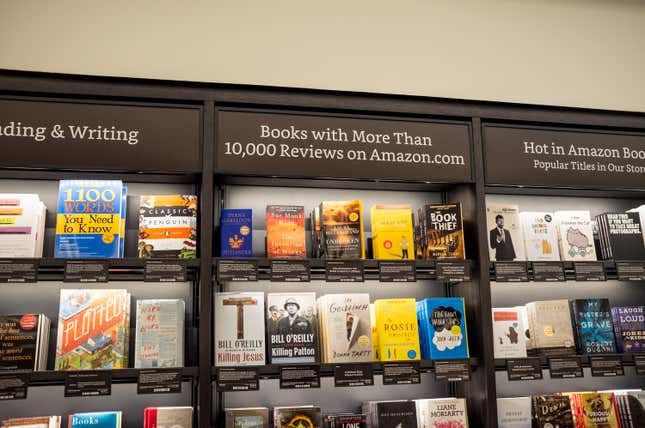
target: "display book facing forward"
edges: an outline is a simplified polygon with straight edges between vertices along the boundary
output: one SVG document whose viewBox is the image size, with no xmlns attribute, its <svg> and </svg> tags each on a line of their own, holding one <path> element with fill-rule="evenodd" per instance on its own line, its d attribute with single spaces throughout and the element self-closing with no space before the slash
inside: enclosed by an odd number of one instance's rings
<svg viewBox="0 0 645 428">
<path fill-rule="evenodd" d="M 397 299 L 379 299 L 374 302 L 375 322 L 375 339 L 378 359 L 382 361 L 395 361 L 420 360 L 421 356 L 419 340 L 419 330 L 415 300 L 411 298 L 401 298 Z"/>
<path fill-rule="evenodd" d="M 136 312 L 135 359 L 134 368 L 159 368 L 184 367 L 184 335 L 185 313 L 185 302 L 180 299 L 148 299 L 137 301 Z"/>
<path fill-rule="evenodd" d="M 15 418 L 5 420 L 0 423 L 0 428 L 19 428 L 17 427 L 26 428 L 61 428 L 61 416 L 43 416 L 41 417 L 37 417 Z"/>
<path fill-rule="evenodd" d="M 122 411 L 113 411 L 111 412 L 102 412 L 78 413 L 69 415 L 68 420 L 68 428 L 85 428 L 89 426 L 100 428 L 121 428 L 122 424 Z"/>
<path fill-rule="evenodd" d="M 466 258 L 462 211 L 460 202 L 449 204 L 435 204 L 425 205 L 419 209 L 414 217 L 415 241 L 417 247 L 417 258 L 426 259 L 462 259 Z"/>
<path fill-rule="evenodd" d="M 375 428 L 397 427 L 406 428 L 431 428 L 443 426 L 461 428 L 468 428 L 466 401 L 460 398 L 441 398 L 435 399 L 401 400 L 391 401 L 367 401 L 362 404 L 362 412 L 368 415 L 369 422 L 368 426 Z"/>
<path fill-rule="evenodd" d="M 42 257 L 44 240 L 46 207 L 40 200 L 37 194 L 0 194 L 0 258 L 19 258 Z"/>
<path fill-rule="evenodd" d="M 291 293 L 269 293 L 266 300 L 267 314 L 267 320 L 266 324 L 269 358 L 270 364 L 295 363 L 314 363 L 319 361 L 318 336 L 318 324 L 316 310 L 316 298 L 314 292 L 295 292 Z"/>
<path fill-rule="evenodd" d="M 180 407 L 149 407 L 144 409 L 144 423 L 143 428 L 189 428 L 193 426 L 193 407 L 182 406 Z"/>
<path fill-rule="evenodd" d="M 0 315 L 0 370 L 46 370 L 49 344 L 50 320 L 43 314 Z"/>
<path fill-rule="evenodd" d="M 596 221 L 600 245 L 601 254 L 603 259 L 624 260 L 645 260 L 645 245 L 643 245 L 643 239 L 640 216 L 639 212 L 629 212 L 625 213 L 607 213 L 596 216 Z"/>
<path fill-rule="evenodd" d="M 467 337 L 467 325 L 464 299 L 456 297 L 447 297 L 445 298 L 428 298 L 417 302 L 416 306 L 418 321 L 422 358 L 435 360 L 456 359 L 464 359 L 469 358 L 469 353 Z"/>
</svg>

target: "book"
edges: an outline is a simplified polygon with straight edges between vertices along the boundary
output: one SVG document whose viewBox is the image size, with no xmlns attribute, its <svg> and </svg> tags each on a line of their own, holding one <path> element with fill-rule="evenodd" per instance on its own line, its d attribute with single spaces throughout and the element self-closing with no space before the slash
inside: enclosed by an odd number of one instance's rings
<svg viewBox="0 0 645 428">
<path fill-rule="evenodd" d="M 257 407 L 253 408 L 249 407 L 250 408 L 225 408 L 225 424 L 226 428 L 269 428 L 269 409 L 266 407 Z"/>
<path fill-rule="evenodd" d="M 492 308 L 494 344 L 494 358 L 523 358 L 527 357 L 525 334 L 525 328 L 522 321 L 520 310 L 516 307 L 510 307 L 506 308 Z"/>
<path fill-rule="evenodd" d="M 0 428 L 13 428 L 17 427 L 24 428 L 61 428 L 61 416 L 44 416 L 42 417 L 14 418 L 5 420 L 0 424 Z"/>
<path fill-rule="evenodd" d="M 573 416 L 569 397 L 558 395 L 538 395 L 532 397 L 532 410 L 535 421 L 533 426 L 539 428 L 574 428 Z"/>
<path fill-rule="evenodd" d="M 215 329 L 215 366 L 238 366 L 261 365 L 266 364 L 265 343 L 265 301 L 263 292 L 221 292 L 214 295 Z"/>
<path fill-rule="evenodd" d="M 556 225 L 553 213 L 545 212 L 520 212 L 520 218 L 527 259 L 530 261 L 559 261 L 560 259 Z"/>
<path fill-rule="evenodd" d="M 368 428 L 368 419 L 366 414 L 360 413 L 340 413 L 338 414 L 328 414 L 323 416 L 323 428 Z"/>
<path fill-rule="evenodd" d="M 417 423 L 419 428 L 435 428 L 439 427 L 464 428 L 468 428 L 468 421 L 466 405 L 466 400 L 462 398 L 444 398 L 440 399 L 419 399 L 415 400 L 417 413 Z"/>
<path fill-rule="evenodd" d="M 591 219 L 589 211 L 556 211 L 555 215 L 560 253 L 562 260 L 569 261 L 593 261 L 597 260 L 594 243 L 593 230 Z"/>
<path fill-rule="evenodd" d="M 374 304 L 376 320 L 376 326 L 378 341 L 378 354 L 380 361 L 398 361 L 419 360 L 421 355 L 420 349 L 419 338 L 418 323 L 416 313 L 416 303 L 414 299 L 410 298 L 403 298 L 399 299 L 377 299 Z"/>
<path fill-rule="evenodd" d="M 639 219 L 641 219 L 645 218 L 645 205 L 640 206 L 626 211 L 629 213 L 638 213 L 639 215 Z M 643 241 L 644 246 L 645 244 L 645 226 L 644 228 L 642 221 L 641 223 L 641 229 Z"/>
<path fill-rule="evenodd" d="M 454 204 L 432 205 L 427 205 L 423 207 L 424 219 L 425 226 L 424 231 L 426 243 L 425 248 L 425 259 L 465 259 L 465 247 L 462 212 L 460 203 L 452 203 Z"/>
<path fill-rule="evenodd" d="M 571 312 L 568 300 L 554 300 L 530 302 L 526 304 L 530 328 L 530 333 L 532 345 L 532 354 L 539 355 L 568 355 L 575 354 L 576 348 L 572 325 Z"/>
<path fill-rule="evenodd" d="M 486 205 L 487 230 L 489 231 L 489 248 L 490 260 L 503 261 L 526 260 L 522 231 L 519 215 L 519 209 L 517 205 Z"/>
<path fill-rule="evenodd" d="M 274 422 L 273 426 L 276 428 L 295 428 L 299 427 L 314 428 L 321 428 L 322 424 L 321 407 L 310 405 L 312 406 L 282 407 L 274 407 Z"/>
<path fill-rule="evenodd" d="M 369 294 L 329 294 L 318 298 L 317 309 L 322 348 L 322 362 L 329 363 L 360 362 L 373 362 L 370 310 L 370 301 Z"/>
<path fill-rule="evenodd" d="M 252 209 L 222 209 L 220 220 L 220 237 L 221 257 L 227 257 L 231 258 L 240 257 L 251 257 L 253 248 L 252 243 Z"/>
<path fill-rule="evenodd" d="M 24 314 L 20 315 L 8 315 L 0 316 L 0 370 L 46 370 L 49 344 L 50 320 L 43 314 Z"/>
<path fill-rule="evenodd" d="M 121 250 L 121 230 L 123 186 L 121 180 L 61 180 L 59 185 L 58 208 L 56 225 L 55 258 L 118 258 Z"/>
<path fill-rule="evenodd" d="M 184 366 L 184 336 L 185 314 L 185 302 L 181 299 L 148 299 L 137 301 L 136 316 L 135 357 L 134 368 L 167 368 Z"/>
<path fill-rule="evenodd" d="M 270 205 L 266 207 L 266 224 L 267 228 L 266 243 L 267 258 L 306 258 L 307 254 L 306 246 L 305 215 L 303 206 L 281 205 Z"/>
<path fill-rule="evenodd" d="M 611 310 L 615 337 L 618 349 L 623 353 L 634 352 L 641 352 L 645 351 L 645 310 L 644 306 L 623 306 L 621 307 L 612 307 Z"/>
<path fill-rule="evenodd" d="M 380 428 L 388 428 L 392 427 L 401 428 L 417 428 L 417 421 L 416 402 L 409 400 L 407 401 L 391 401 L 377 402 L 375 412 L 376 426 Z"/>
<path fill-rule="evenodd" d="M 532 428 L 531 397 L 514 397 L 512 398 L 497 398 L 498 428 Z"/>
<path fill-rule="evenodd" d="M 373 257 L 375 259 L 414 260 L 414 238 L 412 224 L 412 213 L 409 205 L 375 205 L 370 209 L 371 222 Z"/>
<path fill-rule="evenodd" d="M 638 212 L 628 212 L 626 213 L 608 213 L 602 214 L 596 217 L 596 221 L 599 226 L 599 230 L 601 245 L 601 254 L 603 259 L 624 260 L 645 260 L 645 247 L 642 240 L 642 233 L 640 220 L 640 216 Z"/>
<path fill-rule="evenodd" d="M 527 354 L 531 354 L 533 347 L 530 332 L 530 326 L 529 322 L 527 309 L 525 305 L 521 306 L 516 306 L 515 308 L 518 312 L 521 324 L 524 331 L 524 338 Z"/>
<path fill-rule="evenodd" d="M 618 415 L 616 401 L 613 393 L 589 392 L 585 392 L 577 394 L 580 405 L 580 412 L 575 415 L 576 422 L 580 419 L 582 426 L 590 428 L 621 428 Z"/>
<path fill-rule="evenodd" d="M 85 428 L 88 426 L 99 428 L 122 428 L 122 411 L 114 411 L 112 412 L 102 412 L 78 413 L 69 415 L 68 422 L 68 428 Z"/>
<path fill-rule="evenodd" d="M 267 314 L 266 326 L 267 330 L 269 359 L 271 364 L 312 363 L 318 362 L 318 323 L 316 313 L 316 298 L 314 292 L 296 292 L 292 293 L 269 293 L 266 298 Z"/>
<path fill-rule="evenodd" d="M 46 208 L 37 194 L 0 194 L 0 258 L 42 257 L 44 239 Z"/>
<path fill-rule="evenodd" d="M 128 364 L 129 329 L 130 309 L 130 295 L 127 290 L 119 289 L 61 289 L 56 351 L 55 370 L 85 370 L 126 368 Z"/>
<path fill-rule="evenodd" d="M 193 425 L 193 408 L 186 406 L 184 407 L 148 407 L 144 409 L 144 428 L 191 428 Z"/>
<path fill-rule="evenodd" d="M 616 349 L 610 305 L 608 299 L 578 299 L 571 302 L 571 303 L 580 351 L 584 354 L 611 353 L 615 353 Z"/>
<path fill-rule="evenodd" d="M 126 231 L 127 209 L 127 186 L 122 186 L 121 201 L 121 208 L 120 206 L 121 215 L 119 231 L 119 257 L 122 258 L 125 256 L 125 241 Z"/>
<path fill-rule="evenodd" d="M 420 335 L 425 345 L 425 352 L 421 354 L 424 359 L 440 360 L 469 358 L 469 353 L 467 339 L 467 328 L 464 299 L 457 297 L 448 297 L 444 298 L 427 298 L 422 301 L 419 314 Z"/>
<path fill-rule="evenodd" d="M 169 258 L 192 259 L 196 258 L 197 238 L 197 212 L 198 200 L 196 195 L 174 194 L 170 195 L 140 195 L 138 241 L 138 258 Z"/>
<path fill-rule="evenodd" d="M 362 202 L 359 200 L 351 200 L 349 201 L 323 201 L 320 208 L 321 214 L 321 225 L 324 256 L 330 259 L 365 259 L 364 234 L 364 230 L 362 210 Z"/>
<path fill-rule="evenodd" d="M 645 420 L 645 392 L 641 391 L 630 391 L 623 393 L 615 393 L 615 398 L 618 410 L 620 420 L 621 428 L 643 428 Z"/>
</svg>

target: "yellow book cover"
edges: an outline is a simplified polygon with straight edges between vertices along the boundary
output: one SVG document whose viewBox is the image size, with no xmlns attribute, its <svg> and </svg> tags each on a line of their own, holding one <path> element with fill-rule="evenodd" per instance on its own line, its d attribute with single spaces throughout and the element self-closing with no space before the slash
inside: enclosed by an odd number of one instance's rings
<svg viewBox="0 0 645 428">
<path fill-rule="evenodd" d="M 373 356 L 375 361 L 379 361 L 380 359 L 378 351 L 378 337 L 376 325 L 375 304 L 371 302 L 370 307 L 370 316 L 372 336 L 372 340 Z"/>
<path fill-rule="evenodd" d="M 376 323 L 378 342 L 378 352 L 380 361 L 395 361 L 420 360 L 420 349 L 415 299 L 409 298 L 403 299 L 380 299 L 375 301 Z"/>
<path fill-rule="evenodd" d="M 616 410 L 615 397 L 613 393 L 604 393 L 590 392 L 580 394 L 579 399 L 582 406 L 582 416 L 584 419 L 584 426 L 588 428 L 619 428 L 618 416 Z"/>
<path fill-rule="evenodd" d="M 349 201 L 325 201 L 321 204 L 322 217 L 321 222 L 325 257 L 331 259 L 365 259 L 364 238 L 364 231 L 362 209 L 362 204 L 361 200 L 351 200 Z"/>
<path fill-rule="evenodd" d="M 375 259 L 414 260 L 415 256 L 414 249 L 414 238 L 412 220 L 412 213 L 410 205 L 376 205 L 371 208 L 371 221 L 373 250 Z"/>
</svg>

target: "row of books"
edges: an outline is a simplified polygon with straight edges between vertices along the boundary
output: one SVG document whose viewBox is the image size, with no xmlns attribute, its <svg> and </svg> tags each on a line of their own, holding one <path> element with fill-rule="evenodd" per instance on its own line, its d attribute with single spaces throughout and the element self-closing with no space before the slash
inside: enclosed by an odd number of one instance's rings
<svg viewBox="0 0 645 428">
<path fill-rule="evenodd" d="M 408 428 L 432 428 L 443 427 L 468 428 L 466 400 L 457 398 L 441 398 L 439 399 L 428 399 L 385 401 L 374 401 L 364 402 L 361 407 L 361 411 L 357 413 L 340 413 L 322 414 L 320 406 L 311 405 L 273 407 L 273 428 L 291 428 L 296 427 L 319 428 L 389 428 L 393 427 Z M 266 428 L 270 427 L 269 408 L 262 407 L 252 408 L 225 408 L 225 418 L 226 428 Z"/>
<path fill-rule="evenodd" d="M 224 366 L 303 363 L 335 363 L 432 359 L 456 359 L 469 357 L 466 326 L 465 306 L 463 298 L 430 298 L 417 302 L 413 299 L 378 299 L 371 305 L 369 293 L 323 295 L 317 300 L 314 292 L 270 293 L 266 295 L 262 292 L 215 292 L 215 366 Z"/>
<path fill-rule="evenodd" d="M 305 206 L 291 205 L 270 205 L 266 207 L 266 253 L 268 258 L 307 258 L 352 259 L 362 259 L 366 257 L 365 227 L 361 200 L 325 201 L 311 211 L 309 218 L 311 249 L 307 251 Z M 418 259 L 465 259 L 465 249 L 461 204 L 425 205 L 414 213 L 410 205 L 375 205 L 370 209 L 373 259 L 413 260 Z M 222 257 L 251 257 L 253 253 L 252 235 L 253 231 L 252 219 L 253 213 L 251 209 L 223 209 L 220 218 L 220 241 Z"/>
<path fill-rule="evenodd" d="M 599 215 L 592 220 L 590 212 L 582 210 L 547 212 L 519 212 L 518 205 L 487 205 L 487 225 L 489 232 L 490 259 L 498 261 L 593 261 L 598 259 L 598 253 L 602 259 L 627 260 L 645 260 L 645 231 L 641 224 L 641 213 L 645 215 L 645 206 L 633 209 L 625 213 L 607 213 Z"/>
<path fill-rule="evenodd" d="M 144 409 L 144 421 L 143 428 L 160 428 L 164 427 L 183 428 L 189 428 L 193 426 L 193 407 L 148 407 Z M 97 428 L 122 428 L 122 411 L 111 411 L 109 412 L 94 412 L 69 414 L 67 428 L 76 428 L 90 426 Z M 46 416 L 40 417 L 17 418 L 4 420 L 1 424 L 0 428 L 12 428 L 17 427 L 26 428 L 61 428 L 61 416 Z"/>
<path fill-rule="evenodd" d="M 128 367 L 130 316 L 130 294 L 125 290 L 61 289 L 55 364 L 55 370 L 76 370 L 115 369 Z M 184 363 L 184 340 L 185 302 L 180 299 L 148 299 L 136 301 L 136 324 L 134 368 L 182 367 Z M 0 315 L 0 369 L 21 370 L 46 370 L 47 364 L 49 333 L 49 320 L 43 314 Z"/>
<path fill-rule="evenodd" d="M 520 358 L 532 355 L 582 354 L 621 353 L 645 352 L 645 308 L 641 306 L 629 306 L 611 307 L 607 298 L 593 298 L 595 299 L 554 300 L 530 302 L 525 306 L 492 309 L 495 358 Z"/>
<path fill-rule="evenodd" d="M 529 397 L 497 398 L 498 428 L 545 428 L 549 427 L 570 428 L 641 428 L 645 422 L 645 392 L 638 390 L 618 390 L 620 391 L 577 392 L 561 393 L 546 395 L 537 395 Z"/>
</svg>

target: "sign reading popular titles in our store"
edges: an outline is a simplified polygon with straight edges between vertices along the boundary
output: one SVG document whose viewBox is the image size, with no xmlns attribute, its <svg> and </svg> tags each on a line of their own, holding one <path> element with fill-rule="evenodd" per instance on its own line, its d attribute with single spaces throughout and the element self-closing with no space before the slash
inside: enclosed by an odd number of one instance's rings
<svg viewBox="0 0 645 428">
<path fill-rule="evenodd" d="M 444 182 L 466 182 L 472 180 L 470 126 L 465 122 L 421 121 L 347 117 L 343 116 L 275 113 L 245 111 L 219 110 L 217 120 L 218 126 L 217 141 L 216 172 L 224 174 L 242 174 L 297 177 L 374 179 Z"/>
<path fill-rule="evenodd" d="M 486 180 L 487 184 L 543 186 L 641 189 L 645 188 L 645 135 L 568 129 L 563 131 L 546 128 L 497 125 L 486 124 L 483 128 L 483 133 Z"/>
<path fill-rule="evenodd" d="M 2 148 L 2 167 L 57 168 L 87 170 L 111 170 L 140 172 L 197 172 L 200 168 L 200 144 L 201 110 L 191 107 L 167 107 L 87 103 L 77 103 L 58 101 L 32 101 L 9 99 L 0 99 L 0 144 Z"/>
</svg>

